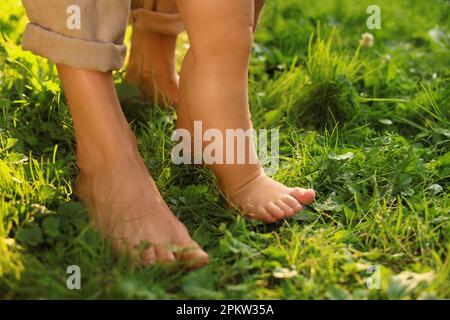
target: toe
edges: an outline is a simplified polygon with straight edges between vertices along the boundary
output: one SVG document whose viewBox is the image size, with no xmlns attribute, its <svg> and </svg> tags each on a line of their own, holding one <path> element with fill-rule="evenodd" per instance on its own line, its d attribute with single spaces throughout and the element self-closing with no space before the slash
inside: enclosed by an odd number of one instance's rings
<svg viewBox="0 0 450 320">
<path fill-rule="evenodd" d="M 300 212 L 303 208 L 299 201 L 294 198 L 294 197 L 290 195 L 285 195 L 287 196 L 283 197 L 282 201 L 287 205 L 293 210 L 294 214 Z"/>
<path fill-rule="evenodd" d="M 295 188 L 291 191 L 291 195 L 301 203 L 307 205 L 314 201 L 315 195 L 315 191 L 311 189 L 305 190 L 307 189 L 299 188 Z"/>
<path fill-rule="evenodd" d="M 131 259 L 134 260 L 139 260 L 139 253 L 137 249 L 136 251 L 136 245 L 131 244 L 130 242 L 125 239 L 117 237 L 118 238 L 112 238 L 110 239 L 113 251 L 115 256 L 117 257 L 122 256 L 126 256 Z"/>
<path fill-rule="evenodd" d="M 208 263 L 209 257 L 207 253 L 201 249 L 197 242 L 191 240 L 188 245 L 182 247 L 179 251 L 175 253 L 176 257 L 186 268 L 191 269 L 195 269 L 200 268 L 204 266 Z"/>
<path fill-rule="evenodd" d="M 247 217 L 251 219 L 255 219 L 261 221 L 265 223 L 274 223 L 278 220 L 276 219 L 275 219 L 267 209 L 261 206 L 261 207 L 256 208 L 247 214 Z"/>
<path fill-rule="evenodd" d="M 154 246 L 150 248 L 140 253 L 140 260 L 143 265 L 146 266 L 156 263 L 157 257 Z"/>
<path fill-rule="evenodd" d="M 273 202 L 269 202 L 266 206 L 267 211 L 274 217 L 277 221 L 285 218 L 285 214 L 283 210 L 274 203 Z"/>
<path fill-rule="evenodd" d="M 162 264 L 170 264 L 174 262 L 175 262 L 175 257 L 174 253 L 170 250 L 169 250 L 168 246 L 164 246 L 160 245 L 161 246 L 155 246 L 156 257 L 158 262 Z"/>
<path fill-rule="evenodd" d="M 293 208 L 288 205 L 283 201 L 281 200 L 279 200 L 274 203 L 279 207 L 279 208 L 283 210 L 285 216 L 287 217 L 291 217 L 295 212 Z"/>
</svg>

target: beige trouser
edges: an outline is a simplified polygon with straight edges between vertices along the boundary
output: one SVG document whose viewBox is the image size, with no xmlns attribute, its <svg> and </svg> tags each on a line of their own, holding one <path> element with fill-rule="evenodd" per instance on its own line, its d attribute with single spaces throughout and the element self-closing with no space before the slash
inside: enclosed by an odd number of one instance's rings
<svg viewBox="0 0 450 320">
<path fill-rule="evenodd" d="M 30 21 L 26 28 L 23 39 L 23 49 L 44 57 L 57 64 L 62 64 L 77 68 L 106 72 L 119 69 L 123 65 L 127 49 L 124 43 L 124 37 L 127 24 L 129 19 L 135 28 L 156 32 L 174 34 L 181 32 L 184 27 L 179 14 L 165 14 L 143 9 L 144 3 L 151 0 L 22 0 Z"/>
</svg>

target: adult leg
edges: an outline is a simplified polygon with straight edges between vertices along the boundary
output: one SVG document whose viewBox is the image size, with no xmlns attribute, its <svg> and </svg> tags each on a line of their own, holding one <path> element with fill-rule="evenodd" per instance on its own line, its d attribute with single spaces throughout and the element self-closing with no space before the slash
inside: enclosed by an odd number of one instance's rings
<svg viewBox="0 0 450 320">
<path fill-rule="evenodd" d="M 145 265 L 156 261 L 163 262 L 175 261 L 177 257 L 186 262 L 199 266 L 206 262 L 207 256 L 190 237 L 185 226 L 174 216 L 162 198 L 142 159 L 139 155 L 134 137 L 121 110 L 111 74 L 77 69 L 62 65 L 57 66 L 69 104 L 74 123 L 77 145 L 77 164 L 80 170 L 76 188 L 77 194 L 88 209 L 90 220 L 103 235 L 111 240 L 115 250 L 131 252 L 142 242 L 149 242 L 150 248 L 140 253 L 141 260 Z M 177 246 L 181 251 L 173 252 L 170 246 Z"/>
<path fill-rule="evenodd" d="M 175 55 L 177 36 L 184 28 L 179 12 L 174 0 L 145 0 L 131 11 L 131 19 L 133 27 L 131 42 L 131 50 L 130 57 L 127 69 L 126 79 L 131 83 L 136 85 L 144 94 L 164 104 L 177 104 L 179 96 L 179 77 L 176 70 L 175 59 Z"/>
<path fill-rule="evenodd" d="M 73 118 L 77 145 L 77 163 L 80 170 L 75 190 L 87 208 L 91 223 L 106 237 L 111 240 L 114 247 L 118 252 L 135 252 L 135 247 L 142 242 L 148 242 L 150 247 L 140 252 L 140 261 L 145 263 L 173 261 L 177 258 L 190 265 L 199 266 L 206 262 L 207 256 L 190 237 L 184 225 L 176 219 L 162 199 L 138 152 L 134 137 L 121 110 L 115 90 L 111 71 L 120 68 L 124 60 L 126 48 L 123 44 L 124 32 L 128 18 L 130 0 L 78 0 L 75 5 L 72 0 L 23 0 L 30 20 L 24 35 L 23 47 L 54 62 L 57 66 Z M 175 253 L 172 248 L 173 244 L 181 249 Z"/>
</svg>

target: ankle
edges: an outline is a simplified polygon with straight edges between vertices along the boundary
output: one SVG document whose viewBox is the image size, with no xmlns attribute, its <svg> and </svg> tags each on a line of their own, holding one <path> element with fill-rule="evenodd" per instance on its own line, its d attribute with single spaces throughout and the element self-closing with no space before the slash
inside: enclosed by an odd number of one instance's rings
<svg viewBox="0 0 450 320">
<path fill-rule="evenodd" d="M 253 168 L 247 168 L 238 172 L 229 172 L 218 174 L 219 171 L 221 171 L 220 168 L 217 170 L 213 170 L 217 178 L 219 187 L 223 193 L 229 196 L 232 196 L 247 185 L 256 179 L 261 176 L 265 176 L 266 174 L 264 170 L 261 166 L 256 166 Z"/>
<path fill-rule="evenodd" d="M 81 173 L 88 175 L 94 175 L 100 172 L 119 170 L 123 170 L 131 165 L 136 165 L 143 161 L 138 151 L 137 146 L 135 141 L 131 141 L 127 143 L 115 146 L 104 146 L 92 145 L 88 146 L 82 145 L 77 145 L 77 159 L 76 164 Z"/>
</svg>

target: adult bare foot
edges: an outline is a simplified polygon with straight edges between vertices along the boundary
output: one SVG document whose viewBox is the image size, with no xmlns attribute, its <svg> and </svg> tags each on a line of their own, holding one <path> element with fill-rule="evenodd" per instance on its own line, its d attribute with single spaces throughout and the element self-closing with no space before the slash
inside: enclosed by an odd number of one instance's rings
<svg viewBox="0 0 450 320">
<path fill-rule="evenodd" d="M 127 69 L 126 79 L 130 83 L 137 86 L 143 94 L 154 99 L 158 102 L 164 105 L 175 105 L 178 103 L 179 91 L 179 77 L 176 70 L 175 59 L 175 55 L 177 35 L 185 29 L 175 3 L 173 0 L 146 0 L 143 8 L 136 8 L 131 11 L 131 19 L 133 26 L 131 45 L 130 57 Z"/>
<path fill-rule="evenodd" d="M 163 263 L 179 262 L 187 268 L 197 268 L 207 264 L 208 256 L 190 236 L 185 226 L 174 215 L 165 203 L 139 155 L 132 158 L 120 160 L 116 159 L 112 164 L 104 164 L 98 168 L 85 170 L 81 169 L 76 185 L 76 193 L 88 210 L 90 221 L 107 239 L 111 240 L 114 250 L 118 253 L 126 253 L 135 256 L 145 266 L 156 262 Z"/>
<path fill-rule="evenodd" d="M 78 196 L 87 207 L 91 222 L 106 238 L 110 239 L 117 252 L 139 253 L 140 262 L 145 265 L 155 262 L 169 262 L 177 260 L 189 267 L 199 267 L 207 262 L 208 257 L 190 237 L 185 227 L 172 213 L 163 200 L 138 152 L 135 138 L 122 112 L 115 90 L 112 74 L 73 68 L 58 64 L 58 69 L 73 119 L 77 144 L 77 163 L 80 173 L 76 186 Z M 142 243 L 147 243 L 149 247 L 139 251 L 143 248 Z"/>
</svg>

